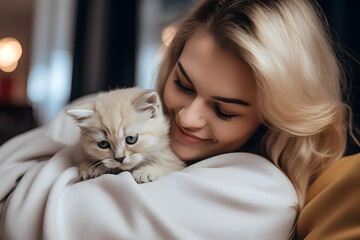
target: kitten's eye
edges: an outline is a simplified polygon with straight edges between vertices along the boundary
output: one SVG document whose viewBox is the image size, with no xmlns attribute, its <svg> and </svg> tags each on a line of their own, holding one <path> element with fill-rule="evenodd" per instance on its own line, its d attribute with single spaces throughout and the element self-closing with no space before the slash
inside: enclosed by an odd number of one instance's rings
<svg viewBox="0 0 360 240">
<path fill-rule="evenodd" d="M 138 134 L 134 135 L 136 136 L 130 136 L 126 137 L 126 143 L 129 144 L 135 144 L 137 142 L 138 138 Z"/>
<path fill-rule="evenodd" d="M 110 143 L 108 141 L 104 140 L 97 142 L 97 144 L 101 149 L 105 149 L 110 148 Z"/>
</svg>

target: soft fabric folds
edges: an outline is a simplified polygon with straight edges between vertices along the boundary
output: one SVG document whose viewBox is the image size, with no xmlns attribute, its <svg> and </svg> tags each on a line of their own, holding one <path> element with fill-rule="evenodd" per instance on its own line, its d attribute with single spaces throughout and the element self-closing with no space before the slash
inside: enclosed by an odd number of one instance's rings
<svg viewBox="0 0 360 240">
<path fill-rule="evenodd" d="M 78 134 L 76 127 L 64 114 L 60 114 L 53 122 L 46 126 L 32 130 L 9 141 L 0 148 L 0 211 L 1 215 L 0 230 L 0 239 L 57 239 L 61 240 L 82 239 L 255 239 L 287 239 L 292 227 L 296 214 L 294 207 L 297 203 L 297 196 L 289 179 L 269 161 L 259 156 L 247 153 L 232 153 L 216 156 L 197 163 L 179 172 L 173 172 L 151 183 L 137 184 L 128 171 L 117 175 L 106 175 L 87 181 L 80 182 L 72 143 L 76 141 Z"/>
</svg>

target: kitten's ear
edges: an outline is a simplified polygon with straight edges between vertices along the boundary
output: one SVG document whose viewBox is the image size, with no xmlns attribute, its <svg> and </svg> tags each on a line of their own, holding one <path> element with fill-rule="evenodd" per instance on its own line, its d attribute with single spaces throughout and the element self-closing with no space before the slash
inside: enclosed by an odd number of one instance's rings
<svg viewBox="0 0 360 240">
<path fill-rule="evenodd" d="M 140 111 L 147 111 L 151 112 L 151 118 L 154 118 L 161 114 L 161 103 L 159 95 L 155 92 L 157 91 L 147 90 L 149 91 L 146 91 L 135 101 L 134 106 L 135 110 Z"/>
<path fill-rule="evenodd" d="M 91 105 L 89 104 L 85 104 L 83 105 L 77 106 L 66 110 L 66 113 L 79 123 L 80 126 L 84 123 L 94 115 L 94 111 L 92 110 L 91 109 Z"/>
</svg>

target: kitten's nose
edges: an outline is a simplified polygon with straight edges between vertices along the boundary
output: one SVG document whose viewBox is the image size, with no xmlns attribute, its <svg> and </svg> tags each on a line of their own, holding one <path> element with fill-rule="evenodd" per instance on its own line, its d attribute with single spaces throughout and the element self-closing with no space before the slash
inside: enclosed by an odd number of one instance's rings
<svg viewBox="0 0 360 240">
<path fill-rule="evenodd" d="M 120 158 L 115 158 L 115 160 L 121 163 L 122 163 L 125 157 L 118 157 Z"/>
</svg>

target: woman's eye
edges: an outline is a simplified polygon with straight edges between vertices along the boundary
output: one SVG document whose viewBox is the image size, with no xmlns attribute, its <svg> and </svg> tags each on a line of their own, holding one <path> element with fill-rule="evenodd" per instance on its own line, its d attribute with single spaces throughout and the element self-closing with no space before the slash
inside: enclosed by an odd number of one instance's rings
<svg viewBox="0 0 360 240">
<path fill-rule="evenodd" d="M 136 136 L 127 136 L 125 140 L 126 140 L 126 143 L 132 145 L 130 144 L 135 144 L 137 142 L 138 138 L 138 134 L 134 135 Z"/>
<path fill-rule="evenodd" d="M 108 141 L 104 140 L 97 142 L 97 144 L 101 149 L 105 149 L 110 148 L 110 143 Z"/>
<path fill-rule="evenodd" d="M 182 91 L 186 93 L 194 93 L 195 91 L 194 89 L 190 88 L 187 87 L 183 85 L 179 79 L 175 79 L 177 80 L 174 80 L 175 85 Z"/>
<path fill-rule="evenodd" d="M 237 115 L 233 115 L 227 114 L 221 111 L 220 106 L 219 108 L 218 104 L 215 104 L 214 108 L 215 110 L 216 115 L 220 118 L 224 120 L 229 120 L 235 116 Z"/>
</svg>

